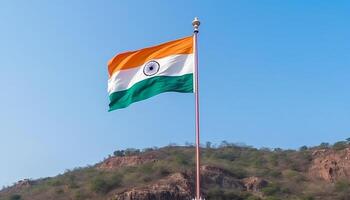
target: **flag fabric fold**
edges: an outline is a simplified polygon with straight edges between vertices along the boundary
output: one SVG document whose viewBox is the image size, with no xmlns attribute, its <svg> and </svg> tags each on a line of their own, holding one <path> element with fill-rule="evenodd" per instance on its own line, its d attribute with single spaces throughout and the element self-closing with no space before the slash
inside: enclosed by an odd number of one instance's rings
<svg viewBox="0 0 350 200">
<path fill-rule="evenodd" d="M 176 92 L 189 93 L 193 92 L 193 78 L 194 66 L 193 43 L 193 38 L 192 36 L 168 42 L 155 46 L 139 50 L 122 53 L 117 55 L 109 61 L 108 66 L 109 77 L 108 84 L 108 91 L 110 100 L 109 111 L 124 108 L 135 102 L 141 101 L 149 98 L 161 93 L 168 92 Z"/>
</svg>

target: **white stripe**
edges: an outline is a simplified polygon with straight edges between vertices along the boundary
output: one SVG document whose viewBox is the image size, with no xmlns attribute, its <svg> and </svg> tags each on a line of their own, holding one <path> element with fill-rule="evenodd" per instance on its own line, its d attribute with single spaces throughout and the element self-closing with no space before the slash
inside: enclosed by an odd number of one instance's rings
<svg viewBox="0 0 350 200">
<path fill-rule="evenodd" d="M 179 76 L 187 74 L 193 73 L 194 69 L 194 59 L 193 54 L 180 54 L 176 55 L 172 55 L 159 59 L 152 59 L 158 62 L 160 66 L 159 71 L 155 75 L 151 76 L 146 76 L 143 72 L 144 65 L 148 62 L 138 67 L 124 70 L 116 72 L 112 75 L 108 81 L 108 93 L 111 94 L 111 93 L 128 89 L 134 85 L 134 84 L 143 80 L 157 76 Z"/>
</svg>

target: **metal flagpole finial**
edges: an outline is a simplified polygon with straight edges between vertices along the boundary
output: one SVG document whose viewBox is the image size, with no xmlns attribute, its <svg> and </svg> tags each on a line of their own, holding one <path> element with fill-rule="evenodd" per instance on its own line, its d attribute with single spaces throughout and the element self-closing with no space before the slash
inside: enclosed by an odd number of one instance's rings
<svg viewBox="0 0 350 200">
<path fill-rule="evenodd" d="M 197 33 L 199 32 L 199 28 L 200 22 L 198 18 L 199 17 L 195 17 L 193 21 L 192 20 L 192 24 L 194 28 L 194 32 Z"/>
</svg>

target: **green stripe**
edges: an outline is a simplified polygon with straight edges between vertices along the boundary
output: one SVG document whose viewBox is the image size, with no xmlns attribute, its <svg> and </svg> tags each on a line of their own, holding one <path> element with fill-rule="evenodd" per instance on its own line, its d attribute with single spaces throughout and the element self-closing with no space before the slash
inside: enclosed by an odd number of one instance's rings
<svg viewBox="0 0 350 200">
<path fill-rule="evenodd" d="M 147 79 L 139 82 L 135 84 L 129 89 L 112 93 L 109 97 L 110 98 L 109 111 L 112 111 L 117 109 L 124 108 L 135 102 L 147 99 L 158 94 L 165 92 L 176 92 L 189 93 L 193 92 L 193 74 L 187 74 L 180 76 L 158 76 Z"/>
</svg>

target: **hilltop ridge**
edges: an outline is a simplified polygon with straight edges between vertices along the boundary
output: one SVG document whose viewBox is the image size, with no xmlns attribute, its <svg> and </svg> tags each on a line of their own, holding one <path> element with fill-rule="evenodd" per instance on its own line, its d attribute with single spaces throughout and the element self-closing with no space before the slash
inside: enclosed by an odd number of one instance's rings
<svg viewBox="0 0 350 200">
<path fill-rule="evenodd" d="M 349 141 L 341 141 L 331 145 L 324 143 L 315 147 L 302 147 L 298 150 L 269 149 L 265 148 L 260 149 L 224 142 L 217 147 L 207 146 L 202 148 L 202 179 L 203 185 L 202 192 L 207 199 L 214 200 L 226 199 L 235 200 L 275 200 L 279 199 L 302 200 L 345 200 L 350 199 L 350 146 Z M 149 200 L 186 200 L 193 197 L 194 179 L 194 149 L 190 146 L 169 146 L 161 148 L 152 148 L 141 151 L 136 149 L 116 150 L 114 154 L 101 162 L 91 166 L 73 169 L 54 177 L 35 180 L 25 179 L 9 187 L 3 188 L 0 192 L 0 200 Z"/>
</svg>

